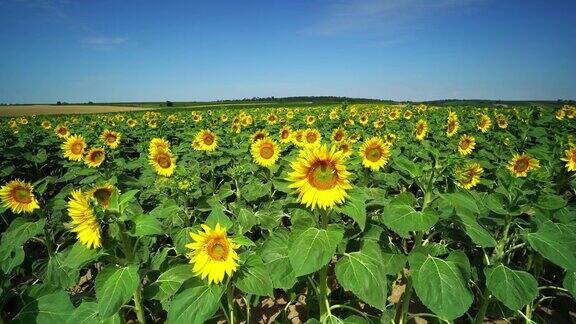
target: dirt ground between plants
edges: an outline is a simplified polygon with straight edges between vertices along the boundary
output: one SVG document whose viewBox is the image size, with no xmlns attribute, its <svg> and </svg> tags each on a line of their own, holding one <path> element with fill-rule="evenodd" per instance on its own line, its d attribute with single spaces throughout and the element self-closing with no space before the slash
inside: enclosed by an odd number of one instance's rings
<svg viewBox="0 0 576 324">
<path fill-rule="evenodd" d="M 130 107 L 97 105 L 10 105 L 8 106 L 0 106 L 0 117 L 28 116 L 33 115 L 44 115 L 67 114 L 84 114 L 95 113 L 120 112 L 146 110 L 152 110 L 153 108 Z"/>
</svg>

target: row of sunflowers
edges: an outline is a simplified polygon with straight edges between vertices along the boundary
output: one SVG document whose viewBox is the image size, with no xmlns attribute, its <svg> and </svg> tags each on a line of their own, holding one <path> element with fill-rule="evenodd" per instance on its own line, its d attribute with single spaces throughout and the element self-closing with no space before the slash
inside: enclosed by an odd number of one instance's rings
<svg viewBox="0 0 576 324">
<path fill-rule="evenodd" d="M 139 322 L 263 322 L 402 323 L 425 319 L 429 321 L 483 321 L 487 318 L 543 322 L 569 320 L 576 293 L 576 145 L 573 138 L 576 128 L 576 107 L 492 107 L 355 104 L 197 110 L 172 110 L 89 115 L 31 116 L 0 120 L 1 145 L 0 176 L 1 225 L 0 256 L 0 318 L 17 322 L 117 322 L 135 320 Z"/>
</svg>

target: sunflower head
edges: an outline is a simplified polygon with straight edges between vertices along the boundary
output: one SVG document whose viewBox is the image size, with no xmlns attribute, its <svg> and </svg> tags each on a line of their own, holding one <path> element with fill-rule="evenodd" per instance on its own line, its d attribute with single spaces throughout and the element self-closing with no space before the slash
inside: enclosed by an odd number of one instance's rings
<svg viewBox="0 0 576 324">
<path fill-rule="evenodd" d="M 105 130 L 100 136 L 100 138 L 104 141 L 107 146 L 113 149 L 117 148 L 120 143 L 121 138 L 121 134 L 118 132 L 107 130 Z"/>
<path fill-rule="evenodd" d="M 220 284 L 226 275 L 231 276 L 237 270 L 239 257 L 236 251 L 239 247 L 232 239 L 227 236 L 226 229 L 217 224 L 214 229 L 204 224 L 202 224 L 202 229 L 196 233 L 190 231 L 191 242 L 185 246 L 191 251 L 188 254 L 194 275 L 203 279 L 207 278 L 209 283 Z"/>
<path fill-rule="evenodd" d="M 72 226 L 71 231 L 76 233 L 77 238 L 81 243 L 89 248 L 96 248 L 101 247 L 101 228 L 90 203 L 89 196 L 83 193 L 79 190 L 74 190 L 71 194 L 71 198 L 68 202 L 68 213 L 72 221 Z"/>
<path fill-rule="evenodd" d="M 106 209 L 109 206 L 110 198 L 112 194 L 116 189 L 117 191 L 116 187 L 111 184 L 104 184 L 102 185 L 98 185 L 93 187 L 88 193 L 88 197 L 95 199 L 99 205 Z"/>
<path fill-rule="evenodd" d="M 10 208 L 12 212 L 16 214 L 23 213 L 32 213 L 36 209 L 40 208 L 36 199 L 33 193 L 33 186 L 29 183 L 17 179 L 9 182 L 0 188 L 0 198 L 3 207 Z"/>
<path fill-rule="evenodd" d="M 256 131 L 253 135 L 252 133 L 251 141 L 253 142 L 255 142 L 257 141 L 265 138 L 269 136 L 269 132 L 266 130 L 264 129 Z"/>
<path fill-rule="evenodd" d="M 105 158 L 105 152 L 103 148 L 97 147 L 98 148 L 93 148 L 89 150 L 84 159 L 85 164 L 89 167 L 98 167 L 104 162 Z"/>
<path fill-rule="evenodd" d="M 169 151 L 170 149 L 170 143 L 166 140 L 162 138 L 154 138 L 150 141 L 149 148 L 149 153 L 153 153 L 157 151 Z"/>
<path fill-rule="evenodd" d="M 486 133 L 490 128 L 492 124 L 492 122 L 489 116 L 485 114 L 480 115 L 480 119 L 477 125 L 477 127 L 482 133 Z"/>
<path fill-rule="evenodd" d="M 456 169 L 455 173 L 456 179 L 456 185 L 462 188 L 466 189 L 470 189 L 474 187 L 478 184 L 480 180 L 480 176 L 481 176 L 483 172 L 483 168 L 477 163 L 470 163 L 464 167 Z"/>
<path fill-rule="evenodd" d="M 512 159 L 509 163 L 508 168 L 516 177 L 526 177 L 529 171 L 539 168 L 539 162 L 537 159 L 533 158 L 526 154 L 519 155 L 515 154 Z"/>
<path fill-rule="evenodd" d="M 50 121 L 46 120 L 42 122 L 41 126 L 45 129 L 50 129 L 51 127 L 51 125 Z"/>
<path fill-rule="evenodd" d="M 218 144 L 218 138 L 215 133 L 209 130 L 203 130 L 199 132 L 195 135 L 194 141 L 195 141 L 197 145 L 196 149 L 199 150 L 204 151 L 208 151 L 210 152 L 215 150 Z"/>
<path fill-rule="evenodd" d="M 351 156 L 353 152 L 353 150 L 352 143 L 346 140 L 344 140 L 336 144 L 337 151 L 341 152 L 343 156 L 343 158 L 347 158 Z"/>
<path fill-rule="evenodd" d="M 132 128 L 133 127 L 135 127 L 137 123 L 137 121 L 131 118 L 130 117 L 127 121 L 127 125 Z"/>
<path fill-rule="evenodd" d="M 458 146 L 458 150 L 461 155 L 464 156 L 468 155 L 474 150 L 476 143 L 475 139 L 473 136 L 467 135 L 462 135 L 459 142 Z"/>
<path fill-rule="evenodd" d="M 55 133 L 57 137 L 61 138 L 65 138 L 69 136 L 69 131 L 67 127 L 63 125 L 58 125 L 54 130 Z"/>
<path fill-rule="evenodd" d="M 166 177 L 170 177 L 174 173 L 175 167 L 175 158 L 173 154 L 168 150 L 164 151 L 158 149 L 157 151 L 149 153 L 149 164 L 153 167 L 157 174 Z"/>
<path fill-rule="evenodd" d="M 303 137 L 304 141 L 304 145 L 309 146 L 314 146 L 319 144 L 321 140 L 321 135 L 319 131 L 317 129 L 313 128 L 309 128 L 304 131 Z"/>
<path fill-rule="evenodd" d="M 447 124 L 447 128 L 446 133 L 448 137 L 451 137 L 457 134 L 459 126 L 459 122 L 457 116 L 453 113 L 452 112 L 449 116 Z"/>
<path fill-rule="evenodd" d="M 291 165 L 292 171 L 288 176 L 287 180 L 292 183 L 288 187 L 296 189 L 298 196 L 298 201 L 313 210 L 317 207 L 322 209 L 333 208 L 335 205 L 343 202 L 347 196 L 346 190 L 352 188 L 348 178 L 350 174 L 346 169 L 344 162 L 344 156 L 341 151 L 337 151 L 335 147 L 329 149 L 324 145 L 307 147 L 301 151 L 300 156 Z"/>
<path fill-rule="evenodd" d="M 316 119 L 314 116 L 310 115 L 308 115 L 305 120 L 307 125 L 311 125 L 315 123 Z"/>
<path fill-rule="evenodd" d="M 373 171 L 377 171 L 385 166 L 389 159 L 390 153 L 390 149 L 389 145 L 385 143 L 378 137 L 372 137 L 365 141 L 360 148 L 359 152 L 362 159 L 362 165 L 367 168 L 369 168 Z"/>
<path fill-rule="evenodd" d="M 568 171 L 576 171 L 576 146 L 573 146 L 567 150 L 564 151 L 565 157 L 560 160 L 562 160 L 566 162 L 566 167 Z"/>
<path fill-rule="evenodd" d="M 344 128 L 340 127 L 338 127 L 332 132 L 331 137 L 332 141 L 336 143 L 343 141 L 346 137 L 346 131 Z"/>
<path fill-rule="evenodd" d="M 413 114 L 411 110 L 406 110 L 403 115 L 404 119 L 409 120 L 412 118 Z"/>
<path fill-rule="evenodd" d="M 275 141 L 269 138 L 265 138 L 259 140 L 255 142 L 251 145 L 251 153 L 255 162 L 260 165 L 264 167 L 271 167 L 275 164 L 279 157 L 279 148 Z"/>
<path fill-rule="evenodd" d="M 498 127 L 502 129 L 506 129 L 508 126 L 508 122 L 506 116 L 505 116 L 501 114 L 497 116 L 497 123 Z"/>
<path fill-rule="evenodd" d="M 288 126 L 283 126 L 280 130 L 279 132 L 280 142 L 285 144 L 290 142 L 291 140 L 292 131 L 291 130 Z"/>
<path fill-rule="evenodd" d="M 422 141 L 426 136 L 428 128 L 428 125 L 426 121 L 427 120 L 421 119 L 416 123 L 415 130 L 415 135 L 417 140 Z"/>
<path fill-rule="evenodd" d="M 65 142 L 61 146 L 61 148 L 64 152 L 64 157 L 65 157 L 72 161 L 81 161 L 84 157 L 84 153 L 86 146 L 86 144 L 83 137 L 79 135 L 74 135 L 67 137 Z"/>
</svg>

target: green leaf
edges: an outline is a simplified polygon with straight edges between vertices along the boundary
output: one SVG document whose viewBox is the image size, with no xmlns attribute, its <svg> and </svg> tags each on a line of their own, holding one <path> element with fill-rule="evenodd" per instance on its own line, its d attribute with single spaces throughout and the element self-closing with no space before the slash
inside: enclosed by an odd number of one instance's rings
<svg viewBox="0 0 576 324">
<path fill-rule="evenodd" d="M 77 283 L 79 276 L 79 269 L 69 267 L 62 259 L 64 258 L 61 253 L 58 253 L 49 258 L 44 279 L 45 283 L 65 289 L 69 288 L 73 286 Z"/>
<path fill-rule="evenodd" d="M 338 245 L 342 239 L 343 235 L 342 229 L 331 225 L 327 230 L 311 227 L 303 231 L 294 231 L 290 236 L 288 255 L 296 276 L 300 276 L 312 273 L 318 270 L 328 263 L 335 252 Z"/>
<path fill-rule="evenodd" d="M 357 223 L 362 231 L 364 230 L 366 221 L 366 199 L 363 192 L 357 189 L 355 190 L 351 190 L 345 204 L 340 207 L 341 212 L 350 217 Z"/>
<path fill-rule="evenodd" d="M 188 323 L 195 324 L 200 324 L 204 323 L 216 313 L 220 307 L 220 299 L 225 289 L 225 285 L 202 285 L 204 286 L 195 287 L 184 290 L 175 296 L 168 311 L 166 324 L 173 324 Z"/>
<path fill-rule="evenodd" d="M 212 228 L 213 228 L 217 225 L 215 224 L 219 224 L 223 227 L 229 229 L 233 226 L 233 224 L 229 217 L 224 213 L 224 209 L 222 205 L 218 205 L 220 206 L 215 206 L 211 211 L 205 222 L 206 224 Z"/>
<path fill-rule="evenodd" d="M 493 212 L 497 214 L 504 215 L 508 214 L 503 201 L 504 201 L 505 197 L 503 197 L 503 195 L 496 193 L 492 193 L 487 195 L 484 201 L 484 205 Z"/>
<path fill-rule="evenodd" d="M 107 318 L 111 316 L 119 310 L 121 306 L 128 302 L 140 284 L 140 279 L 138 275 L 138 267 L 133 265 L 123 267 L 109 266 L 96 275 L 95 284 L 96 297 L 98 302 L 98 312 L 102 318 Z"/>
<path fill-rule="evenodd" d="M 488 231 L 477 222 L 474 216 L 468 215 L 465 213 L 459 213 L 457 217 L 457 224 L 461 226 L 464 230 L 467 235 L 471 238 L 473 242 L 479 246 L 487 248 L 488 247 L 493 247 L 497 244 L 495 240 Z"/>
<path fill-rule="evenodd" d="M 455 250 L 450 253 L 446 259 L 448 261 L 454 262 L 458 266 L 466 280 L 469 280 L 471 276 L 471 266 L 469 260 L 467 256 L 464 252 L 459 250 Z"/>
<path fill-rule="evenodd" d="M 529 233 L 524 236 L 529 245 L 546 258 L 557 265 L 558 265 L 569 271 L 576 271 L 576 236 L 572 227 L 562 224 L 557 224 L 550 222 L 545 222 L 537 232 Z"/>
<path fill-rule="evenodd" d="M 70 317 L 74 308 L 67 293 L 63 291 L 59 291 L 54 293 L 45 295 L 27 302 L 24 306 L 13 319 L 13 323 L 28 323 L 49 324 L 66 322 Z"/>
<path fill-rule="evenodd" d="M 77 241 L 72 247 L 68 253 L 63 261 L 66 266 L 72 269 L 80 269 L 86 264 L 91 261 L 97 260 L 103 253 L 101 249 L 89 249 L 81 243 Z"/>
<path fill-rule="evenodd" d="M 258 220 L 255 214 L 250 210 L 245 208 L 241 208 L 237 215 L 237 220 L 239 224 L 242 228 L 242 233 L 245 233 L 251 230 L 254 225 L 256 225 Z"/>
<path fill-rule="evenodd" d="M 83 301 L 72 313 L 66 324 L 87 324 L 98 323 L 102 324 L 106 323 L 113 324 L 120 324 L 121 320 L 119 314 L 117 313 L 110 317 L 104 320 L 101 319 L 98 313 L 97 303 L 93 302 Z"/>
<path fill-rule="evenodd" d="M 556 210 L 566 206 L 566 201 L 563 197 L 553 194 L 546 194 L 539 197 L 537 203 L 536 203 L 540 208 L 548 210 Z"/>
<path fill-rule="evenodd" d="M 288 252 L 289 232 L 283 228 L 279 228 L 272 233 L 272 234 L 263 244 L 259 252 L 269 272 L 274 288 L 279 288 L 287 290 L 293 287 L 296 282 L 296 276 L 289 259 Z"/>
<path fill-rule="evenodd" d="M 419 253 L 411 253 L 408 258 L 413 274 L 413 284 L 417 295 L 424 305 L 440 317 L 447 320 L 452 320 L 457 318 L 464 314 L 469 308 L 473 300 L 473 296 L 468 287 L 465 279 L 456 263 L 429 256 Z"/>
<path fill-rule="evenodd" d="M 134 235 L 138 236 L 157 235 L 164 233 L 161 222 L 153 216 L 149 215 L 138 215 L 132 219 L 135 224 Z"/>
<path fill-rule="evenodd" d="M 407 158 L 403 156 L 398 156 L 393 159 L 393 164 L 396 169 L 404 172 L 410 175 L 410 177 L 414 180 L 421 176 L 422 172 L 422 169 L 415 163 Z"/>
<path fill-rule="evenodd" d="M 443 194 L 443 198 L 449 201 L 451 205 L 455 208 L 457 212 L 460 211 L 476 214 L 480 213 L 478 206 L 474 197 L 467 192 L 459 191 L 453 193 Z"/>
<path fill-rule="evenodd" d="M 387 275 L 395 275 L 402 270 L 405 266 L 407 261 L 407 257 L 403 254 L 389 253 L 382 253 L 383 265 L 384 270 Z"/>
<path fill-rule="evenodd" d="M 256 180 L 253 180 L 241 188 L 241 196 L 248 202 L 252 202 L 271 193 L 272 184 L 270 183 L 263 184 Z"/>
<path fill-rule="evenodd" d="M 346 254 L 337 262 L 335 269 L 336 277 L 343 288 L 352 292 L 365 302 L 378 309 L 382 310 L 386 307 L 387 289 L 387 281 L 385 268 L 381 257 L 381 253 L 377 245 L 366 245 L 360 251 Z"/>
<path fill-rule="evenodd" d="M 566 273 L 566 274 L 563 281 L 563 287 L 569 291 L 575 300 L 576 298 L 576 272 L 574 271 L 570 271 Z"/>
<path fill-rule="evenodd" d="M 31 238 L 43 232 L 44 227 L 46 223 L 46 219 L 41 219 L 35 222 L 30 222 L 20 217 L 13 220 L 2 236 L 0 247 L 0 269 L 7 274 L 11 272 L 14 268 L 18 266 L 24 261 L 25 255 L 24 250 L 22 246 Z"/>
<path fill-rule="evenodd" d="M 530 273 L 523 271 L 512 270 L 501 264 L 497 266 L 485 268 L 484 271 L 486 278 L 486 285 L 492 294 L 507 307 L 513 310 L 520 310 L 523 306 L 532 302 L 538 295 L 538 284 L 535 278 Z"/>
<path fill-rule="evenodd" d="M 236 287 L 247 294 L 262 296 L 273 296 L 273 287 L 268 270 L 260 257 L 255 254 L 249 254 L 243 264 L 240 266 L 235 283 Z"/>
<path fill-rule="evenodd" d="M 437 213 L 432 209 L 426 209 L 423 211 L 417 211 L 411 206 L 403 204 L 391 204 L 383 208 L 382 219 L 385 225 L 402 237 L 409 237 L 409 231 L 424 231 L 429 229 L 436 224 L 439 218 Z"/>
<path fill-rule="evenodd" d="M 191 264 L 181 264 L 174 266 L 169 269 L 161 274 L 154 283 L 153 285 L 159 288 L 160 293 L 156 295 L 160 299 L 165 299 L 175 294 L 180 288 L 183 283 L 187 280 L 193 277 L 192 268 Z"/>
</svg>

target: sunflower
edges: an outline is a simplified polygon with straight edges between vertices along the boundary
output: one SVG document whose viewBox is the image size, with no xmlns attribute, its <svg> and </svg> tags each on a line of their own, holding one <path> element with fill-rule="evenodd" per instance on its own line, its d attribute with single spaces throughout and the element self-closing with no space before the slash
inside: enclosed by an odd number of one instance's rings
<svg viewBox="0 0 576 324">
<path fill-rule="evenodd" d="M 241 132 L 241 125 L 242 124 L 238 123 L 239 124 L 233 123 L 231 126 L 232 131 L 237 134 Z"/>
<path fill-rule="evenodd" d="M 294 117 L 294 111 L 290 110 L 286 113 L 286 118 L 291 119 L 295 118 Z"/>
<path fill-rule="evenodd" d="M 331 137 L 332 141 L 337 143 L 343 141 L 346 137 L 346 131 L 344 128 L 340 127 L 339 127 L 332 131 Z"/>
<path fill-rule="evenodd" d="M 266 118 L 267 123 L 271 125 L 276 123 L 278 120 L 277 116 L 273 113 L 269 113 Z"/>
<path fill-rule="evenodd" d="M 218 138 L 215 133 L 209 130 L 205 129 L 197 133 L 195 137 L 195 140 L 198 144 L 199 145 L 197 149 L 199 150 L 206 151 L 214 151 L 216 148 L 218 144 Z"/>
<path fill-rule="evenodd" d="M 291 140 L 295 145 L 300 147 L 304 145 L 304 131 L 302 130 L 297 130 L 293 132 L 292 133 Z"/>
<path fill-rule="evenodd" d="M 362 165 L 367 168 L 369 168 L 373 171 L 377 171 L 385 166 L 389 159 L 390 155 L 390 149 L 389 145 L 385 143 L 378 137 L 372 137 L 365 141 L 360 148 L 359 152 L 362 159 Z"/>
<path fill-rule="evenodd" d="M 313 128 L 309 128 L 304 131 L 303 135 L 304 143 L 307 146 L 314 146 L 320 144 L 321 139 L 321 135 L 319 131 Z"/>
<path fill-rule="evenodd" d="M 457 134 L 459 127 L 459 123 L 458 118 L 456 114 L 450 111 L 447 123 L 447 129 L 446 131 L 447 137 L 451 137 Z"/>
<path fill-rule="evenodd" d="M 9 182 L 0 188 L 0 198 L 3 207 L 11 209 L 13 213 L 18 214 L 23 212 L 30 213 L 34 210 L 40 208 L 36 199 L 33 193 L 33 186 L 29 183 L 17 179 Z"/>
<path fill-rule="evenodd" d="M 288 176 L 287 181 L 293 182 L 288 186 L 295 189 L 298 193 L 298 201 L 313 210 L 317 207 L 324 209 L 331 208 L 338 204 L 343 202 L 347 196 L 346 190 L 352 188 L 348 178 L 350 174 L 346 169 L 344 162 L 344 155 L 333 146 L 330 150 L 324 145 L 319 145 L 305 148 L 300 154 L 297 160 L 291 163 L 292 171 Z"/>
<path fill-rule="evenodd" d="M 256 163 L 264 167 L 270 167 L 274 165 L 278 159 L 280 151 L 278 146 L 275 141 L 269 138 L 265 138 L 259 140 L 255 142 L 251 145 L 251 153 Z"/>
<path fill-rule="evenodd" d="M 428 125 L 426 121 L 427 120 L 421 119 L 416 123 L 415 131 L 415 135 L 417 140 L 422 141 L 426 136 L 428 128 Z"/>
<path fill-rule="evenodd" d="M 380 129 L 385 126 L 385 121 L 383 119 L 379 119 L 373 122 L 373 127 L 376 129 Z"/>
<path fill-rule="evenodd" d="M 526 177 L 528 172 L 534 169 L 539 168 L 539 162 L 537 159 L 533 158 L 526 154 L 519 155 L 515 154 L 511 160 L 508 165 L 508 169 L 517 177 Z"/>
<path fill-rule="evenodd" d="M 105 130 L 100 136 L 100 137 L 109 147 L 113 149 L 117 148 L 120 143 L 121 138 L 121 134 L 118 132 L 107 130 Z"/>
<path fill-rule="evenodd" d="M 42 122 L 41 126 L 45 129 L 50 129 L 51 127 L 51 125 L 50 121 L 46 120 Z"/>
<path fill-rule="evenodd" d="M 81 161 L 84 157 L 84 151 L 86 147 L 86 144 L 83 137 L 79 135 L 73 135 L 68 137 L 65 142 L 61 146 L 61 148 L 64 152 L 64 157 L 65 157 L 72 161 Z"/>
<path fill-rule="evenodd" d="M 68 213 L 72 220 L 72 227 L 71 231 L 76 233 L 77 238 L 81 243 L 89 248 L 97 248 L 101 247 L 101 229 L 92 207 L 88 195 L 83 194 L 80 190 L 73 190 L 71 194 L 71 198 L 68 202 Z"/>
<path fill-rule="evenodd" d="M 257 141 L 265 138 L 269 136 L 269 132 L 267 130 L 263 129 L 255 132 L 251 137 L 251 142 L 253 143 Z"/>
<path fill-rule="evenodd" d="M 466 189 L 470 189 L 476 186 L 480 182 L 480 177 L 483 173 L 483 168 L 477 163 L 471 163 L 462 168 L 456 169 L 455 173 L 457 181 L 456 180 L 456 185 L 462 188 Z"/>
<path fill-rule="evenodd" d="M 240 247 L 234 241 L 227 236 L 226 229 L 217 224 L 214 229 L 202 223 L 202 229 L 196 233 L 189 232 L 193 242 L 186 245 L 187 248 L 191 250 L 188 254 L 190 262 L 194 266 L 192 270 L 195 276 L 199 276 L 203 279 L 208 278 L 208 283 L 220 284 L 223 280 L 226 273 L 230 277 L 238 268 L 238 263 L 239 257 L 235 250 Z"/>
<path fill-rule="evenodd" d="M 284 126 L 280 129 L 279 134 L 280 142 L 286 144 L 290 142 L 291 140 L 292 131 L 291 130 L 288 126 Z"/>
<path fill-rule="evenodd" d="M 149 153 L 149 164 L 153 167 L 157 174 L 162 176 L 169 177 L 174 173 L 175 165 L 175 156 L 169 151 L 158 150 Z"/>
<path fill-rule="evenodd" d="M 477 125 L 477 127 L 482 133 L 486 133 L 490 128 L 492 124 L 492 122 L 489 116 L 485 114 L 482 114 L 480 118 L 480 120 Z"/>
<path fill-rule="evenodd" d="M 466 134 L 461 136 L 458 146 L 458 150 L 460 154 L 460 155 L 465 156 L 469 155 L 474 149 L 476 144 L 475 138 L 473 136 L 467 135 Z"/>
<path fill-rule="evenodd" d="M 137 124 L 137 121 L 131 118 L 130 117 L 127 121 L 127 125 L 132 128 L 133 126 L 134 128 Z"/>
<path fill-rule="evenodd" d="M 367 114 L 362 114 L 359 119 L 360 124 L 365 125 L 368 123 L 369 119 L 369 118 Z"/>
<path fill-rule="evenodd" d="M 390 145 L 391 145 L 395 143 L 397 139 L 397 136 L 395 134 L 389 133 L 385 135 L 384 136 L 384 142 Z"/>
<path fill-rule="evenodd" d="M 55 134 L 60 138 L 65 138 L 69 136 L 69 131 L 67 127 L 62 125 L 57 125 L 57 126 L 54 130 Z"/>
<path fill-rule="evenodd" d="M 331 110 L 330 114 L 329 112 L 329 117 L 331 120 L 335 120 L 338 119 L 338 112 L 335 110 Z"/>
<path fill-rule="evenodd" d="M 555 113 L 555 118 L 558 120 L 563 120 L 565 117 L 565 111 L 562 109 L 558 109 Z"/>
<path fill-rule="evenodd" d="M 395 108 L 389 112 L 388 117 L 391 120 L 395 120 L 399 118 L 400 114 L 400 113 L 399 109 Z"/>
<path fill-rule="evenodd" d="M 153 128 L 153 129 L 157 128 L 157 121 L 154 119 L 150 119 L 152 120 L 149 120 L 147 124 L 149 128 Z"/>
<path fill-rule="evenodd" d="M 351 156 L 353 152 L 352 143 L 346 140 L 344 140 L 336 144 L 336 149 L 343 154 L 343 158 L 347 158 Z"/>
<path fill-rule="evenodd" d="M 84 159 L 85 164 L 89 167 L 98 167 L 104 162 L 105 158 L 105 152 L 103 148 L 97 147 L 98 148 L 93 148 L 89 150 Z"/>
<path fill-rule="evenodd" d="M 99 205 L 106 209 L 109 205 L 111 195 L 116 189 L 117 191 L 116 187 L 111 184 L 106 183 L 108 184 L 98 185 L 94 186 L 88 193 L 88 197 L 93 198 L 97 201 Z"/>
<path fill-rule="evenodd" d="M 314 116 L 310 115 L 308 115 L 305 120 L 307 125 L 311 125 L 315 123 L 316 118 Z"/>
<path fill-rule="evenodd" d="M 408 110 L 406 110 L 403 115 L 403 118 L 407 120 L 410 120 L 411 119 L 413 115 L 412 111 Z"/>
<path fill-rule="evenodd" d="M 566 168 L 570 171 L 576 171 L 576 147 L 572 147 L 569 149 L 564 151 L 565 155 L 566 156 L 560 160 L 567 162 L 566 163 Z"/>
<path fill-rule="evenodd" d="M 166 140 L 162 138 L 154 138 L 150 141 L 149 148 L 149 153 L 153 153 L 157 151 L 169 151 L 170 147 L 170 143 Z"/>
<path fill-rule="evenodd" d="M 497 119 L 497 123 L 498 127 L 502 129 L 506 129 L 508 126 L 508 122 L 506 116 L 499 114 L 496 119 Z"/>
</svg>

